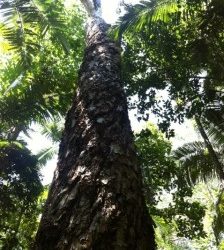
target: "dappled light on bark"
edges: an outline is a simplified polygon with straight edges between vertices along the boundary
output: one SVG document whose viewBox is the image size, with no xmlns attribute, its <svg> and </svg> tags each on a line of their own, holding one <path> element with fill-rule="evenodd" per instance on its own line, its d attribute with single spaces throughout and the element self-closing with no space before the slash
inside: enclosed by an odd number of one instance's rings
<svg viewBox="0 0 224 250">
<path fill-rule="evenodd" d="M 155 249 L 152 222 L 148 214 L 142 192 L 142 184 L 140 168 L 137 163 L 135 150 L 127 110 L 126 98 L 122 86 L 120 76 L 120 49 L 106 35 L 108 26 L 101 18 L 95 17 L 88 23 L 87 40 L 87 46 L 79 75 L 79 85 L 71 108 L 67 116 L 63 137 L 60 147 L 58 164 L 40 225 L 36 240 L 35 249 L 103 249 L 131 249 L 135 250 Z"/>
</svg>

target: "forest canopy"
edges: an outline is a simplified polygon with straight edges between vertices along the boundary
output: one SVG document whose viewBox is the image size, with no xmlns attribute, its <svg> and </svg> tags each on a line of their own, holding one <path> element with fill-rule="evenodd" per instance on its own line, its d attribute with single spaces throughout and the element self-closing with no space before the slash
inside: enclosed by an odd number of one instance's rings
<svg viewBox="0 0 224 250">
<path fill-rule="evenodd" d="M 143 190 L 148 210 L 153 220 L 158 249 L 224 249 L 224 212 L 223 208 L 224 196 L 223 184 L 224 178 L 224 62 L 224 0 L 146 0 L 134 5 L 125 3 L 121 4 L 122 13 L 116 24 L 109 27 L 108 36 L 121 46 L 121 77 L 128 103 L 128 108 L 136 112 L 136 121 L 144 120 L 144 125 L 138 131 L 134 131 L 134 141 L 137 152 L 138 163 L 141 168 L 143 183 Z M 85 48 L 85 28 L 87 16 L 81 4 L 77 1 L 69 4 L 61 0 L 53 1 L 5 0 L 0 2 L 0 51 L 1 55 L 0 80 L 0 249 L 28 249 L 32 247 L 49 188 L 42 183 L 41 171 L 50 159 L 57 154 L 57 148 L 62 136 L 66 114 L 73 101 L 73 96 L 77 90 L 80 66 L 82 62 Z M 32 139 L 32 129 L 39 125 L 40 133 L 51 141 L 52 146 L 48 148 L 40 144 L 38 153 L 34 153 L 27 143 L 28 137 Z M 190 120 L 189 135 L 180 146 L 174 146 L 181 136 L 175 129 L 176 123 L 183 128 L 187 120 Z M 196 133 L 199 140 L 191 141 L 190 133 Z"/>
</svg>

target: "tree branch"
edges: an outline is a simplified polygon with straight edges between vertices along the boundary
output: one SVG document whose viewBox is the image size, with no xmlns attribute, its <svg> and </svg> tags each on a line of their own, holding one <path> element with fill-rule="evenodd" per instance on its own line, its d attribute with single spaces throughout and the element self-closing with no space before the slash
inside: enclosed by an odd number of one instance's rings
<svg viewBox="0 0 224 250">
<path fill-rule="evenodd" d="M 86 10 L 89 15 L 89 16 L 93 17 L 94 16 L 100 16 L 101 14 L 101 0 L 81 0 L 81 1 L 84 6 Z"/>
</svg>

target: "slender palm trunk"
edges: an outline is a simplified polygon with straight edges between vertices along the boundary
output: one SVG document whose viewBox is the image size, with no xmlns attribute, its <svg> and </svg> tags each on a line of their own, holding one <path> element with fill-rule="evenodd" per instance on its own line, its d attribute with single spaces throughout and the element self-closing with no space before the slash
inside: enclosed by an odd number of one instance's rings
<svg viewBox="0 0 224 250">
<path fill-rule="evenodd" d="M 220 205 L 222 201 L 224 190 L 224 174 L 223 165 L 220 161 L 206 133 L 199 117 L 196 116 L 195 119 L 197 126 L 202 137 L 204 141 L 210 155 L 213 160 L 216 170 L 221 182 L 220 188 L 217 201 L 216 200 L 215 208 L 216 212 L 216 216 L 213 222 L 213 230 L 217 246 L 219 246 L 220 240 L 220 232 L 217 233 L 217 229 L 216 228 L 217 224 L 222 225 L 224 225 L 223 217 L 222 212 L 220 209 Z"/>
<path fill-rule="evenodd" d="M 201 122 L 200 118 L 196 116 L 195 119 L 197 126 L 202 137 L 208 150 L 208 151 L 212 158 L 216 168 L 218 174 L 220 179 L 221 179 L 223 186 L 224 178 L 224 173 L 223 166 L 220 161 L 206 133 Z"/>
<path fill-rule="evenodd" d="M 135 151 L 127 110 L 126 98 L 120 81 L 120 50 L 106 35 L 107 25 L 98 17 L 93 17 L 89 24 L 87 35 L 87 44 L 82 65 L 80 70 L 78 88 L 72 107 L 68 113 L 62 141 L 60 145 L 58 164 L 50 190 L 49 195 L 36 238 L 35 249 L 47 250 L 56 249 L 74 249 L 113 250 L 117 249 L 124 250 L 138 250 L 155 249 L 152 222 L 148 214 L 142 192 L 142 183 L 140 169 L 137 163 Z"/>
</svg>

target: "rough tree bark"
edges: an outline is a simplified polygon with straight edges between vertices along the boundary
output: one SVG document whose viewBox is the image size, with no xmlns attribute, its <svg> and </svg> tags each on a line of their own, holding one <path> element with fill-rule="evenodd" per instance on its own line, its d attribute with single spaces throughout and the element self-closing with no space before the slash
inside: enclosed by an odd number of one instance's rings
<svg viewBox="0 0 224 250">
<path fill-rule="evenodd" d="M 78 89 L 72 106 L 67 116 L 63 138 L 60 146 L 58 163 L 50 190 L 49 195 L 36 238 L 35 249 L 47 250 L 56 249 L 65 249 L 122 250 L 142 250 L 155 249 L 153 226 L 146 207 L 142 191 L 142 183 L 140 169 L 137 163 L 135 150 L 127 110 L 126 98 L 122 86 L 120 76 L 120 49 L 106 36 L 107 24 L 95 13 L 99 13 L 99 8 L 90 1 L 83 0 L 91 18 L 88 25 L 87 36 L 87 46 L 79 75 Z"/>
</svg>

